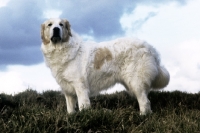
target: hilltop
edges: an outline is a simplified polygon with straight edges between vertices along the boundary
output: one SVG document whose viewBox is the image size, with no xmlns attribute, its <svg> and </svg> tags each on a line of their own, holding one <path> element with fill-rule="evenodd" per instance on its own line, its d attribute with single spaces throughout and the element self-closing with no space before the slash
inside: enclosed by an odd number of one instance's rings
<svg viewBox="0 0 200 133">
<path fill-rule="evenodd" d="M 96 132 L 101 133 L 122 132 L 127 133 L 131 132 L 135 133 L 140 132 L 171 132 L 175 133 L 182 132 L 189 132 L 194 133 L 200 132 L 200 93 L 196 94 L 190 94 L 178 91 L 172 92 L 151 92 L 149 95 L 153 112 L 152 114 L 145 116 L 140 116 L 138 104 L 136 99 L 130 96 L 125 91 L 112 94 L 100 95 L 96 97 L 91 98 L 92 109 L 81 111 L 71 115 L 67 114 L 65 99 L 63 94 L 58 91 L 46 91 L 42 93 L 38 93 L 33 90 L 27 90 L 23 92 L 13 96 L 12 95 L 0 94 L 0 122 L 1 132 L 20 133 L 35 132 L 39 133 L 50 132 L 75 132 L 79 133 L 86 132 L 92 133 Z"/>
</svg>

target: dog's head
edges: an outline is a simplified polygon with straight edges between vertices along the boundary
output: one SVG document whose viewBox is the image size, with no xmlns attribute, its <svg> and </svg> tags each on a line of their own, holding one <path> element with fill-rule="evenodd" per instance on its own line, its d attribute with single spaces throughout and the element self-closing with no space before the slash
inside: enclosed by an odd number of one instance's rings
<svg viewBox="0 0 200 133">
<path fill-rule="evenodd" d="M 70 36 L 72 36 L 69 22 L 67 20 L 63 19 L 50 19 L 46 21 L 41 25 L 41 36 L 43 44 L 46 45 L 51 42 L 54 44 L 61 42 L 66 42 L 68 41 Z"/>
</svg>

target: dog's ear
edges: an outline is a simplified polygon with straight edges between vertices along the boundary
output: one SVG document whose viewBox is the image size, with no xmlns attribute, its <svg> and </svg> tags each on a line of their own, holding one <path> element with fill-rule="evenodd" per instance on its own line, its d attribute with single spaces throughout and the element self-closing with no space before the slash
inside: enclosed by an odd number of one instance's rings
<svg viewBox="0 0 200 133">
<path fill-rule="evenodd" d="M 65 19 L 64 19 L 61 21 L 65 24 L 65 28 L 63 32 L 63 37 L 62 41 L 65 42 L 67 42 L 68 41 L 71 36 L 72 38 L 71 28 L 70 27 L 70 23 Z"/>
<path fill-rule="evenodd" d="M 70 22 L 65 19 L 64 21 L 66 28 L 68 31 L 68 35 L 71 36 L 72 36 L 71 30 L 70 26 L 71 27 L 70 23 L 68 23 Z"/>
<path fill-rule="evenodd" d="M 45 43 L 45 45 L 49 43 L 50 41 L 50 39 L 46 38 L 45 35 L 44 30 L 45 32 L 45 24 L 41 24 L 41 38 L 44 45 Z"/>
</svg>

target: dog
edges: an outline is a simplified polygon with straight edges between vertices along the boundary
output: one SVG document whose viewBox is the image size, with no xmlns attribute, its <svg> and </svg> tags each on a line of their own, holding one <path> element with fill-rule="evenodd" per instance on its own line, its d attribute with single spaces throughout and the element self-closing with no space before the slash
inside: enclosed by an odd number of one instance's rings
<svg viewBox="0 0 200 133">
<path fill-rule="evenodd" d="M 160 65 L 160 60 L 158 52 L 150 45 L 146 42 L 138 39 L 130 38 L 120 38 L 110 41 L 97 43 L 95 42 L 84 42 L 76 33 L 72 32 L 69 20 L 57 18 L 46 20 L 41 26 L 41 35 L 42 43 L 41 47 L 46 65 L 50 68 L 53 76 L 62 89 L 65 95 L 68 113 L 74 113 L 77 101 L 78 103 L 79 110 L 87 109 L 91 106 L 89 97 L 97 95 L 101 91 L 109 88 L 113 86 L 117 83 L 123 84 L 128 93 L 136 97 L 139 104 L 140 114 L 145 115 L 152 112 L 149 99 L 147 98 L 148 94 L 152 89 L 157 90 L 165 87 L 168 85 L 170 78 L 169 72 L 164 67 Z"/>
</svg>

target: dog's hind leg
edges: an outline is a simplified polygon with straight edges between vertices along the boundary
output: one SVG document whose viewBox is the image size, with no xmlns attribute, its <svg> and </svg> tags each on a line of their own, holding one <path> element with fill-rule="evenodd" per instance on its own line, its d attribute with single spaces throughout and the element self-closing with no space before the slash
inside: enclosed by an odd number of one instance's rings
<svg viewBox="0 0 200 133">
<path fill-rule="evenodd" d="M 150 89 L 148 85 L 139 81 L 133 80 L 135 81 L 131 81 L 128 83 L 126 83 L 126 87 L 128 91 L 131 94 L 129 95 L 134 95 L 137 99 L 139 105 L 140 111 L 140 115 L 145 115 L 152 112 L 151 109 L 150 101 L 149 101 L 148 97 L 147 97 L 150 90 L 148 89 Z"/>
<path fill-rule="evenodd" d="M 149 100 L 148 97 L 147 98 L 149 92 L 146 90 L 147 88 L 142 86 L 142 84 L 140 87 L 135 88 L 135 90 L 136 88 L 135 95 L 138 101 L 140 110 L 140 115 L 145 115 L 152 112 L 151 109 L 151 105 Z"/>
</svg>

